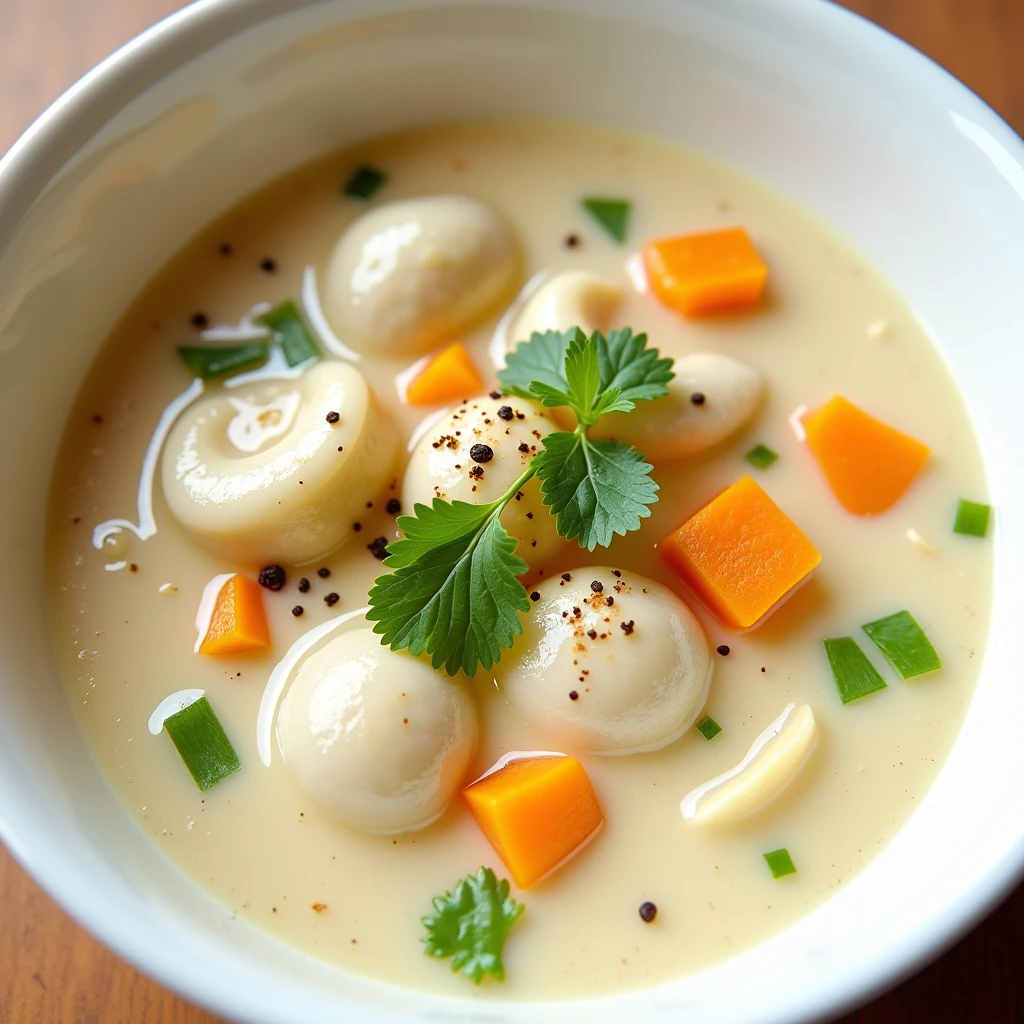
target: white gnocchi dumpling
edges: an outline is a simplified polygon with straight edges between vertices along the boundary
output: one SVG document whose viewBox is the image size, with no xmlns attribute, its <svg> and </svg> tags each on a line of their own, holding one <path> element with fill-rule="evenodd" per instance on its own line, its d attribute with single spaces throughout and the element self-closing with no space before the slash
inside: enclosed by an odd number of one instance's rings
<svg viewBox="0 0 1024 1024">
<path fill-rule="evenodd" d="M 520 267 L 519 247 L 509 224 L 493 208 L 475 199 L 459 196 L 438 196 L 397 201 L 371 210 L 352 223 L 337 243 L 326 268 L 322 298 L 325 314 L 338 336 L 351 347 L 389 357 L 424 352 L 471 324 L 497 305 L 514 288 Z"/>
<path fill-rule="evenodd" d="M 410 514 L 417 502 L 429 506 L 435 498 L 479 504 L 496 500 L 527 470 L 545 435 L 556 428 L 540 404 L 522 398 L 478 396 L 455 408 L 426 432 L 412 454 L 403 482 L 402 505 Z M 534 569 L 547 561 L 566 544 L 556 532 L 555 518 L 541 500 L 539 479 L 530 479 L 502 511 L 501 522 L 508 533 L 519 540 L 516 553 Z"/>
<path fill-rule="evenodd" d="M 393 834 L 425 828 L 441 815 L 463 781 L 475 749 L 477 734 L 476 705 L 464 684 L 441 675 L 427 663 L 404 652 L 390 651 L 368 627 L 340 634 L 304 661 L 283 701 L 278 720 L 278 740 L 283 759 L 306 794 L 329 815 L 353 829 L 372 834 Z"/>
<path fill-rule="evenodd" d="M 495 668 L 499 689 L 514 711 L 560 748 L 572 753 L 627 754 L 657 750 L 675 741 L 694 723 L 706 700 L 713 669 L 706 638 L 696 617 L 679 597 L 662 585 L 639 574 L 602 567 L 586 567 L 548 579 L 535 588 L 536 599 L 523 623 L 523 633 Z"/>
<path fill-rule="evenodd" d="M 398 438 L 396 428 L 360 373 L 347 363 L 321 361 L 294 380 L 265 380 L 246 387 L 213 390 L 189 407 L 171 430 L 163 452 L 162 473 L 164 494 L 171 513 L 200 542 L 231 559 L 256 565 L 269 562 L 304 563 L 327 555 L 347 539 L 367 502 L 378 498 L 392 479 Z"/>
<path fill-rule="evenodd" d="M 541 283 L 527 299 L 508 327 L 505 338 L 506 352 L 515 348 L 518 343 L 528 340 L 533 332 L 564 331 L 576 326 L 589 335 L 598 329 L 606 334 L 612 325 L 612 319 L 623 298 L 622 289 L 604 277 L 587 270 L 571 270 L 554 275 Z"/>
<path fill-rule="evenodd" d="M 751 419 L 763 394 L 763 381 L 757 370 L 737 360 L 715 353 L 693 353 L 673 361 L 675 377 L 668 383 L 669 395 L 650 401 L 639 402 L 631 413 L 613 413 L 602 418 L 589 432 L 593 438 L 613 438 L 634 446 L 653 462 L 666 461 L 695 455 L 721 442 L 738 430 Z"/>
</svg>

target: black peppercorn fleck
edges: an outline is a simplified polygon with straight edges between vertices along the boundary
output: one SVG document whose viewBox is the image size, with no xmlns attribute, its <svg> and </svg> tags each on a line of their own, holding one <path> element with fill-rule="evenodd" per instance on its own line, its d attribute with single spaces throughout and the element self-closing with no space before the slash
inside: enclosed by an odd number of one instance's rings
<svg viewBox="0 0 1024 1024">
<path fill-rule="evenodd" d="M 362 528 L 361 523 L 357 522 L 352 524 L 352 528 L 354 532 L 360 532 Z"/>
<path fill-rule="evenodd" d="M 528 454 L 530 450 L 529 444 L 523 442 L 518 445 L 518 451 L 521 453 Z"/>
<path fill-rule="evenodd" d="M 633 619 L 625 622 L 620 623 L 620 627 L 625 635 L 630 636 L 634 631 L 635 625 Z"/>
<path fill-rule="evenodd" d="M 592 640 L 597 639 L 597 633 L 595 629 L 590 629 L 587 633 L 588 637 Z"/>
<path fill-rule="evenodd" d="M 301 605 L 297 605 L 292 608 L 292 613 L 294 617 L 299 617 L 303 614 L 304 610 Z"/>
<path fill-rule="evenodd" d="M 593 580 L 590 585 L 591 590 L 595 593 L 601 593 L 603 590 L 603 583 L 598 580 Z"/>
<path fill-rule="evenodd" d="M 338 423 L 340 420 L 340 416 L 338 412 L 332 410 L 327 413 L 325 418 L 328 423 L 333 425 Z"/>
<path fill-rule="evenodd" d="M 569 696 L 570 700 L 574 701 L 578 700 L 579 695 L 576 690 L 569 691 Z"/>
<path fill-rule="evenodd" d="M 386 506 L 386 510 L 388 514 L 397 515 L 401 512 L 401 504 L 399 499 L 395 498 L 388 499 Z"/>
<path fill-rule="evenodd" d="M 197 312 L 192 316 L 191 320 L 192 326 L 200 330 L 207 327 L 209 322 L 208 317 L 203 312 Z"/>
<path fill-rule="evenodd" d="M 760 670 L 762 674 L 763 673 L 766 673 L 766 667 L 762 666 Z"/>
<path fill-rule="evenodd" d="M 540 593 L 537 591 L 533 591 L 530 595 L 531 601 L 535 602 L 540 600 Z"/>
<path fill-rule="evenodd" d="M 621 577 L 622 574 L 620 570 L 612 569 L 612 574 L 617 577 Z"/>
<path fill-rule="evenodd" d="M 722 644 L 717 647 L 717 653 L 724 657 L 729 655 L 731 650 L 728 645 Z"/>
<path fill-rule="evenodd" d="M 605 599 L 606 605 L 610 607 L 614 604 L 614 597 L 608 595 Z"/>
<path fill-rule="evenodd" d="M 507 406 L 501 406 L 497 411 L 498 417 L 506 421 L 512 420 L 514 415 L 512 408 L 506 405 Z"/>
<path fill-rule="evenodd" d="M 703 393 L 695 392 L 690 397 L 691 403 L 698 406 L 702 405 L 706 402 L 706 397 Z"/>
<path fill-rule="evenodd" d="M 566 573 L 561 574 L 561 579 L 566 582 L 570 582 L 572 578 L 570 573 L 566 572 Z"/>
<path fill-rule="evenodd" d="M 493 451 L 491 447 L 485 444 L 477 444 L 472 446 L 470 450 L 470 458 L 478 464 L 490 462 L 493 457 Z"/>
<path fill-rule="evenodd" d="M 639 906 L 639 914 L 642 920 L 646 923 L 650 923 L 654 921 L 657 915 L 657 906 L 652 902 L 646 901 Z"/>
<path fill-rule="evenodd" d="M 371 543 L 367 545 L 367 548 L 375 558 L 382 561 L 388 556 L 387 547 L 388 542 L 386 537 L 380 536 L 375 539 Z"/>
<path fill-rule="evenodd" d="M 267 273 L 273 273 L 277 268 L 276 261 L 270 258 L 264 258 L 260 264 L 260 268 Z"/>
<path fill-rule="evenodd" d="M 575 248 L 579 246 L 580 242 L 579 236 L 575 233 L 571 233 L 565 237 L 565 246 L 568 248 Z"/>
<path fill-rule="evenodd" d="M 340 600 L 340 596 L 335 592 L 331 592 L 324 596 L 324 601 L 330 608 Z"/>
<path fill-rule="evenodd" d="M 283 588 L 286 582 L 286 574 L 284 568 L 279 565 L 270 565 L 261 569 L 258 574 L 258 581 L 261 586 L 273 591 L 278 591 Z"/>
<path fill-rule="evenodd" d="M 331 574 L 331 570 L 326 567 L 322 567 L 317 570 L 317 575 L 321 578 L 328 578 Z"/>
<path fill-rule="evenodd" d="M 222 243 L 218 248 L 219 253 L 224 256 L 228 256 L 232 254 L 233 248 L 231 244 L 227 243 Z"/>
<path fill-rule="evenodd" d="M 299 592 L 304 593 L 309 592 L 311 584 L 308 578 L 303 577 L 299 580 L 298 584 L 298 588 Z"/>
<path fill-rule="evenodd" d="M 501 392 L 496 391 L 492 391 L 489 396 L 493 400 L 499 400 L 502 396 Z"/>
</svg>

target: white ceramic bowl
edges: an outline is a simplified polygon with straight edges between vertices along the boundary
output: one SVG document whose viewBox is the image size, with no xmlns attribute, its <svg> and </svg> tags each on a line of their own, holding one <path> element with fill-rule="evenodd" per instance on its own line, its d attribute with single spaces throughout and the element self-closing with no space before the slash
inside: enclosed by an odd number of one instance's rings
<svg viewBox="0 0 1024 1024">
<path fill-rule="evenodd" d="M 928 60 L 867 23 L 819 0 L 769 4 L 731 0 L 204 0 L 141 35 L 71 89 L 23 137 L 0 165 L 0 544 L 6 586 L 0 596 L 0 836 L 50 894 L 109 947 L 163 983 L 229 1017 L 250 1022 L 309 1024 L 336 1020 L 524 1021 L 693 1019 L 705 1022 L 800 1022 L 833 1013 L 893 982 L 948 944 L 1007 890 L 1024 863 L 1024 742 L 1018 629 L 1024 608 L 1024 501 L 1018 436 L 1024 362 L 1019 308 L 1024 263 L 1024 145 L 989 108 Z M 139 829 L 103 782 L 70 717 L 48 648 L 43 566 L 43 524 L 50 470 L 65 410 L 110 323 L 159 265 L 204 222 L 242 195 L 293 166 L 356 138 L 436 119 L 503 114 L 548 115 L 602 120 L 674 138 L 740 166 L 808 206 L 842 232 L 887 274 L 931 330 L 959 380 L 981 436 L 997 511 L 998 570 L 992 635 L 979 688 L 949 761 L 911 821 L 870 866 L 821 908 L 775 939 L 711 970 L 658 988 L 588 1003 L 534 1005 L 458 1002 L 391 988 L 320 965 L 244 924 L 184 879 Z"/>
</svg>

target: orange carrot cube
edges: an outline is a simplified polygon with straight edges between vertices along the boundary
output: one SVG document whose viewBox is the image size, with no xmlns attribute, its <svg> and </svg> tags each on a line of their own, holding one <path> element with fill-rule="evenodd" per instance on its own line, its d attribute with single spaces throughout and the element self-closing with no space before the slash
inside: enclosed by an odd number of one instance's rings
<svg viewBox="0 0 1024 1024">
<path fill-rule="evenodd" d="M 751 308 L 760 302 L 767 276 L 767 269 L 745 230 L 737 228 L 663 239 L 651 242 L 642 250 L 651 288 L 663 304 L 687 316 Z"/>
<path fill-rule="evenodd" d="M 408 385 L 405 397 L 409 404 L 422 406 L 442 404 L 468 397 L 483 390 L 483 380 L 469 353 L 461 344 L 455 343 L 433 356 Z"/>
<path fill-rule="evenodd" d="M 928 460 L 931 451 L 926 445 L 874 418 L 837 394 L 821 408 L 803 418 L 808 444 L 836 498 L 849 511 L 862 517 L 883 513 L 899 500 Z"/>
<path fill-rule="evenodd" d="M 199 653 L 210 655 L 232 654 L 268 648 L 271 644 L 260 586 L 255 580 L 235 574 L 223 583 L 217 595 L 205 634 L 198 648 Z"/>
<path fill-rule="evenodd" d="M 751 477 L 746 475 L 713 500 L 663 541 L 659 547 L 663 559 L 726 626 L 744 629 L 756 624 L 817 567 L 822 556 L 802 532 Z"/>
<path fill-rule="evenodd" d="M 476 821 L 512 875 L 518 888 L 525 889 L 552 871 L 577 852 L 602 826 L 604 818 L 588 777 L 580 762 L 573 757 L 544 755 L 513 760 L 468 786 L 463 795 Z"/>
</svg>

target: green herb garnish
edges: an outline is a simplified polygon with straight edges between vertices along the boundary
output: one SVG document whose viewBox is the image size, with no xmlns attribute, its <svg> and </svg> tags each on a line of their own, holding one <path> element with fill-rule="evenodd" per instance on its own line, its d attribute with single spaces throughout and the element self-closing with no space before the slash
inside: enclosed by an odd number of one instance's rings
<svg viewBox="0 0 1024 1024">
<path fill-rule="evenodd" d="M 696 723 L 695 727 L 703 736 L 708 741 L 710 741 L 722 732 L 722 727 L 709 715 L 705 715 Z"/>
<path fill-rule="evenodd" d="M 489 670 L 522 630 L 519 615 L 528 611 L 531 602 L 517 577 L 527 572 L 527 564 L 515 554 L 517 543 L 504 529 L 499 519 L 504 508 L 534 475 L 540 477 L 542 499 L 555 515 L 558 534 L 591 550 L 639 527 L 657 496 L 658 485 L 650 478 L 651 467 L 637 450 L 615 441 L 590 441 L 586 432 L 604 413 L 632 411 L 636 401 L 656 398 L 669 393 L 664 384 L 672 378 L 671 362 L 646 346 L 646 337 L 626 330 L 612 332 L 607 339 L 597 331 L 589 338 L 575 328 L 565 333 L 535 334 L 512 353 L 500 377 L 506 392 L 541 400 L 546 406 L 570 406 L 578 420 L 576 430 L 548 433 L 530 465 L 497 501 L 479 505 L 434 499 L 431 506 L 416 504 L 413 516 L 401 516 L 396 523 L 404 538 L 389 545 L 385 565 L 395 571 L 377 579 L 370 593 L 368 618 L 386 646 L 430 655 L 433 667 L 473 675 L 480 665 Z"/>
<path fill-rule="evenodd" d="M 491 868 L 481 867 L 475 876 L 471 874 L 458 882 L 454 890 L 432 900 L 434 913 L 421 918 L 428 934 L 423 937 L 426 955 L 439 958 L 452 957 L 452 972 L 460 972 L 478 985 L 488 973 L 499 982 L 505 978 L 501 954 L 508 932 L 525 907 L 509 897 L 509 881 L 498 882 Z"/>
<path fill-rule="evenodd" d="M 882 619 L 863 625 L 863 629 L 902 677 L 906 679 L 940 669 L 943 664 L 934 648 L 921 628 L 908 611 L 904 610 Z"/>
<path fill-rule="evenodd" d="M 320 356 L 320 349 L 302 319 L 294 301 L 287 299 L 258 318 L 259 322 L 270 328 L 276 343 L 280 346 L 288 366 L 293 367 Z"/>
<path fill-rule="evenodd" d="M 252 342 L 240 346 L 220 347 L 183 346 L 178 348 L 178 354 L 195 374 L 204 380 L 216 379 L 232 372 L 260 365 L 266 361 L 269 355 L 269 345 L 265 342 Z"/>
<path fill-rule="evenodd" d="M 849 637 L 826 639 L 824 645 L 832 673 L 843 704 L 847 704 L 871 693 L 886 687 L 886 683 L 853 639 Z"/>
<path fill-rule="evenodd" d="M 953 530 L 956 533 L 984 538 L 987 533 L 991 509 L 988 505 L 973 502 L 960 498 Z"/>
<path fill-rule="evenodd" d="M 241 766 L 238 757 L 205 695 L 164 720 L 163 725 L 193 778 L 201 790 L 207 790 L 227 776 L 239 770 Z"/>
<path fill-rule="evenodd" d="M 620 199 L 598 198 L 583 198 L 582 203 L 583 207 L 592 215 L 614 240 L 620 243 L 624 242 L 627 234 L 631 205 L 629 201 Z"/>
<path fill-rule="evenodd" d="M 745 454 L 745 460 L 757 468 L 766 469 L 779 458 L 778 454 L 763 444 L 759 444 Z"/>
<path fill-rule="evenodd" d="M 763 854 L 774 879 L 778 879 L 796 873 L 797 870 L 787 849 L 783 848 Z"/>
<path fill-rule="evenodd" d="M 383 185 L 387 177 L 384 172 L 370 165 L 361 165 L 356 169 L 343 187 L 344 194 L 350 197 L 368 201 Z"/>
</svg>

